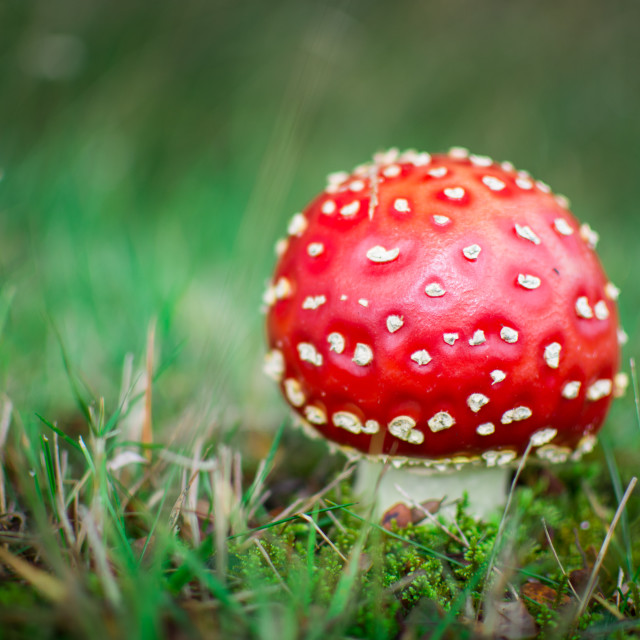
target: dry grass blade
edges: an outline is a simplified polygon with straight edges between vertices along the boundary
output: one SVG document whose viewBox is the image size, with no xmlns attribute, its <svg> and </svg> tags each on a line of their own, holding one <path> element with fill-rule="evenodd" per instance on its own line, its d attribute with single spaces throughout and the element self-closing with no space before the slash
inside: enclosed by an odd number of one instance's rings
<svg viewBox="0 0 640 640">
<path fill-rule="evenodd" d="M 621 598 L 620 598 L 622 591 L 625 576 L 624 571 L 621 566 L 619 567 L 618 574 L 617 587 L 615 596 L 616 600 L 616 606 L 619 610 L 620 604 Z"/>
<path fill-rule="evenodd" d="M 232 451 L 226 447 L 220 447 L 218 458 L 219 465 L 210 473 L 213 497 L 213 506 L 216 573 L 218 580 L 224 584 L 227 577 L 228 555 L 227 538 L 230 528 L 233 529 L 233 525 L 240 517 L 241 506 L 234 500 L 237 493 L 233 486 L 234 467 Z"/>
<path fill-rule="evenodd" d="M 638 383 L 635 359 L 630 357 L 630 364 L 634 397 L 635 406 L 636 412 L 636 419 L 639 430 L 640 428 L 640 402 L 638 388 Z"/>
<path fill-rule="evenodd" d="M 532 445 L 531 441 L 530 441 L 520 461 L 512 481 L 503 513 L 498 529 L 494 545 L 487 569 L 486 575 L 489 576 L 493 568 L 495 562 L 497 551 L 503 537 L 508 515 L 515 490 L 517 482 L 528 458 Z"/>
<path fill-rule="evenodd" d="M 1 453 L 5 446 L 12 415 L 13 405 L 9 398 L 5 397 L 3 404 L 2 412 L 0 416 L 0 451 Z"/>
<path fill-rule="evenodd" d="M 290 595 L 292 595 L 291 591 L 284 581 L 282 577 L 273 563 L 268 553 L 258 538 L 253 538 L 253 542 L 257 547 L 267 563 L 272 570 L 282 588 Z"/>
<path fill-rule="evenodd" d="M 469 546 L 469 542 L 456 518 L 452 518 L 453 524 L 455 525 L 458 532 L 465 546 L 467 547 Z"/>
<path fill-rule="evenodd" d="M 190 489 L 192 484 L 198 476 L 198 471 L 196 471 L 191 477 L 189 481 L 180 493 L 173 506 L 169 518 L 169 527 L 175 534 L 177 531 L 177 525 Z"/>
<path fill-rule="evenodd" d="M 192 471 L 213 472 L 218 466 L 217 458 L 194 460 L 193 458 L 173 452 L 167 449 L 157 449 L 157 457 L 167 464 L 185 468 Z M 149 477 L 153 477 L 158 471 L 157 467 L 151 467 Z"/>
<path fill-rule="evenodd" d="M 56 603 L 60 603 L 66 600 L 69 594 L 67 586 L 62 581 L 50 574 L 36 567 L 19 557 L 13 555 L 3 547 L 0 547 L 0 561 L 21 577 L 31 584 L 42 596 L 51 601 Z"/>
<path fill-rule="evenodd" d="M 56 496 L 56 506 L 58 510 L 58 517 L 61 525 L 67 537 L 72 549 L 78 551 L 76 536 L 65 509 L 64 504 L 61 500 L 60 496 Z"/>
<path fill-rule="evenodd" d="M 187 520 L 191 534 L 192 542 L 197 548 L 200 544 L 200 533 L 199 522 L 197 512 L 197 507 L 199 488 L 199 474 L 195 469 L 201 459 L 203 446 L 202 439 L 198 438 L 195 444 L 193 457 L 192 478 L 187 489 L 186 504 L 187 502 L 187 511 L 184 518 Z"/>
<path fill-rule="evenodd" d="M 464 541 L 449 530 L 425 507 L 416 501 L 411 499 L 407 492 L 400 486 L 396 483 L 395 487 L 398 492 L 402 495 L 410 506 L 419 511 L 433 524 L 440 528 L 446 535 L 462 546 L 468 548 L 468 543 Z"/>
<path fill-rule="evenodd" d="M 610 544 L 616 527 L 620 519 L 628 501 L 637 483 L 637 477 L 633 477 L 630 482 L 620 502 L 597 557 L 582 597 L 574 619 L 574 624 L 578 621 L 585 611 L 592 596 L 598 577 L 598 575 Z"/>
<path fill-rule="evenodd" d="M 344 562 L 346 563 L 347 559 L 339 550 L 314 520 L 304 512 L 299 516 L 313 526 L 318 533 Z"/>
<path fill-rule="evenodd" d="M 6 499 L 5 476 L 4 469 L 2 464 L 0 461 L 0 516 L 6 513 L 7 509 Z"/>
<path fill-rule="evenodd" d="M 141 440 L 142 444 L 147 445 L 151 445 L 153 441 L 152 410 L 153 361 L 154 357 L 155 337 L 156 324 L 155 319 L 150 323 L 147 340 L 147 347 L 146 370 L 147 384 L 145 392 L 145 408 Z M 152 450 L 148 447 L 145 451 L 145 455 L 148 460 L 151 460 Z"/>
<path fill-rule="evenodd" d="M 82 521 L 82 525 L 94 556 L 96 573 L 100 580 L 104 589 L 105 595 L 110 602 L 114 605 L 118 605 L 121 600 L 121 595 L 115 578 L 110 567 L 106 548 L 97 527 L 94 519 L 89 510 L 80 505 L 79 514 Z"/>
<path fill-rule="evenodd" d="M 385 588 L 388 593 L 397 593 L 403 590 L 410 585 L 418 578 L 427 576 L 427 571 L 421 569 L 407 574 L 400 579 L 394 583 Z"/>
<path fill-rule="evenodd" d="M 249 520 L 253 519 L 257 510 L 263 503 L 266 498 L 264 490 L 265 470 L 267 466 L 267 461 L 264 459 L 259 462 L 255 476 L 255 480 L 247 502 L 248 511 L 247 514 L 247 519 Z"/>
<path fill-rule="evenodd" d="M 55 475 L 56 492 L 61 505 L 64 505 L 65 501 L 63 475 L 63 468 L 61 461 L 58 433 L 54 432 L 54 455 L 53 455 Z"/>
<path fill-rule="evenodd" d="M 501 547 L 507 523 L 507 518 L 514 495 L 517 482 L 529 456 L 532 446 L 532 442 L 530 441 L 520 461 L 511 483 L 503 513 L 500 522 L 491 554 L 488 561 L 485 575 L 486 579 L 483 597 L 484 607 L 486 614 L 484 622 L 485 628 L 491 632 L 496 630 L 499 623 L 499 617 L 495 602 L 499 601 L 497 594 L 501 584 L 505 587 L 508 583 L 507 576 L 500 572 L 498 573 L 499 579 L 496 584 L 491 584 L 490 578 L 493 574 L 498 552 Z M 478 609 L 478 616 L 480 613 L 480 609 Z"/>
<path fill-rule="evenodd" d="M 2 463 L 4 458 L 3 454 L 8 434 L 13 407 L 11 400 L 6 396 L 3 403 L 2 413 L 0 415 L 0 514 L 5 513 L 7 509 L 6 498 L 5 475 L 4 469 Z"/>
<path fill-rule="evenodd" d="M 346 529 L 345 527 L 334 514 L 332 511 L 325 511 L 326 515 L 332 522 L 335 527 L 342 533 L 346 533 Z M 324 499 L 320 499 L 319 501 L 322 508 L 326 508 L 327 504 Z"/>
<path fill-rule="evenodd" d="M 293 502 L 272 521 L 284 519 L 295 513 L 308 512 L 313 506 L 313 505 L 334 488 L 352 475 L 355 469 L 355 465 L 349 460 L 343 470 L 328 484 L 319 491 L 307 499 L 298 499 Z"/>
<path fill-rule="evenodd" d="M 610 613 L 614 617 L 618 620 L 622 621 L 626 619 L 624 615 L 611 603 L 604 598 L 597 594 L 593 594 L 592 597 L 596 602 Z"/>
<path fill-rule="evenodd" d="M 542 521 L 545 534 L 548 544 L 557 563 L 560 569 L 563 576 L 567 577 L 567 574 L 563 565 L 559 557 L 553 544 L 552 539 L 548 530 L 547 524 L 543 517 Z M 579 596 L 576 591 L 571 581 L 569 579 L 568 584 L 575 597 L 579 600 Z"/>
</svg>

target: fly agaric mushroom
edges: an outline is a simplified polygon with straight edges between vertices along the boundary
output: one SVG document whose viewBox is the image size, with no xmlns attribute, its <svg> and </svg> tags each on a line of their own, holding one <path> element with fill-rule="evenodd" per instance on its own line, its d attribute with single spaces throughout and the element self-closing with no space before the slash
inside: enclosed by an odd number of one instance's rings
<svg viewBox="0 0 640 640">
<path fill-rule="evenodd" d="M 512 166 L 456 148 L 445 155 L 390 150 L 350 173 L 330 174 L 327 188 L 289 223 L 289 238 L 277 244 L 279 259 L 265 296 L 269 348 L 264 368 L 280 385 L 285 397 L 307 431 L 323 436 L 347 453 L 361 458 L 360 485 L 375 484 L 380 459 L 392 463 L 380 487 L 382 508 L 398 500 L 394 487 L 396 482 L 417 501 L 476 490 L 480 497 L 488 495 L 483 485 L 488 481 L 504 493 L 507 469 L 521 457 L 531 442 L 531 455 L 554 463 L 577 457 L 592 448 L 615 391 L 619 362 L 618 289 L 607 280 L 594 250 L 598 235 L 586 224 L 580 225 L 569 211 L 567 199 Z M 457 488 L 437 489 L 429 473 L 456 470 Z M 493 468 L 494 474 L 479 474 L 478 465 Z M 483 479 L 458 474 L 465 467 Z"/>
</svg>

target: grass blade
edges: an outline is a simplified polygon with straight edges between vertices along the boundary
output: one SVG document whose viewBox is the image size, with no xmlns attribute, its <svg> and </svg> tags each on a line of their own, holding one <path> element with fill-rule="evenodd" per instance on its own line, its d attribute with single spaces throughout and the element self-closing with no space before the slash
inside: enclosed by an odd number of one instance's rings
<svg viewBox="0 0 640 640">
<path fill-rule="evenodd" d="M 350 516 L 378 530 L 388 536 L 393 537 L 410 545 L 424 552 L 426 555 L 457 566 L 464 567 L 465 565 L 463 562 L 456 560 L 407 538 L 387 529 L 376 523 L 368 521 L 364 518 L 345 508 L 344 511 Z"/>
<path fill-rule="evenodd" d="M 82 448 L 79 443 L 71 438 L 58 427 L 48 420 L 36 412 L 35 414 L 38 419 L 46 426 L 53 431 L 66 442 L 77 450 L 82 453 Z"/>
<path fill-rule="evenodd" d="M 294 515 L 278 520 L 232 535 L 227 538 L 229 540 L 250 535 L 254 533 L 284 524 L 295 520 L 301 518 L 302 514 L 294 514 Z M 304 513 L 308 516 L 312 516 L 331 511 L 343 509 L 347 513 L 351 513 L 345 509 L 358 503 L 353 502 L 342 505 L 336 505 Z"/>
<path fill-rule="evenodd" d="M 251 505 L 252 501 L 256 498 L 267 477 L 273 468 L 273 464 L 285 426 L 283 421 L 275 434 L 268 454 L 263 463 L 259 468 L 253 482 L 244 494 L 242 498 L 242 502 L 243 506 Z"/>
<path fill-rule="evenodd" d="M 90 426 L 93 422 L 89 404 L 84 398 L 77 383 L 71 367 L 70 361 L 60 333 L 52 319 L 50 319 L 51 326 L 57 339 L 63 360 L 63 364 L 76 404 L 87 421 Z"/>
</svg>

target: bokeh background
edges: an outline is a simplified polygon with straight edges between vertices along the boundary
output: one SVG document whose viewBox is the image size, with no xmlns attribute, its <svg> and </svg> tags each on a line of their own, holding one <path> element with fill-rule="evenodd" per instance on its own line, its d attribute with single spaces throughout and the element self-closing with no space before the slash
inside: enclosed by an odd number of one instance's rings
<svg viewBox="0 0 640 640">
<path fill-rule="evenodd" d="M 1 0 L 0 5 L 0 327 L 0 385 L 24 421 L 35 420 L 35 410 L 65 425 L 77 414 L 61 356 L 59 334 L 74 373 L 113 410 L 117 404 L 127 353 L 136 372 L 144 369 L 147 335 L 153 319 L 156 323 L 156 366 L 167 366 L 154 387 L 154 407 L 167 430 L 190 414 L 191 425 L 240 423 L 245 430 L 271 429 L 285 417 L 284 405 L 260 370 L 264 347 L 260 297 L 274 261 L 273 247 L 291 215 L 322 188 L 328 171 L 348 169 L 388 146 L 434 151 L 460 145 L 526 169 L 572 199 L 574 213 L 601 233 L 599 252 L 611 279 L 622 289 L 621 314 L 630 339 L 624 353 L 626 371 L 631 356 L 640 354 L 640 37 L 640 5 L 637 1 L 567 0 L 441 0 L 384 2 L 375 0 L 182 0 L 175 2 L 84 0 Z M 607 427 L 623 448 L 637 436 L 632 394 L 617 404 Z"/>
</svg>

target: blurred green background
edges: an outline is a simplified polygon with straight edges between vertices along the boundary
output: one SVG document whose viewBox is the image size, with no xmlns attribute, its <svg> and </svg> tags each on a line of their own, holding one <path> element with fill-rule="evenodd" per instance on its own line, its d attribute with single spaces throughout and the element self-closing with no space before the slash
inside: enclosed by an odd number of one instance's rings
<svg viewBox="0 0 640 640">
<path fill-rule="evenodd" d="M 290 216 L 322 188 L 328 171 L 348 169 L 389 145 L 435 151 L 458 145 L 516 164 L 571 197 L 574 213 L 601 233 L 600 256 L 612 280 L 620 287 L 623 324 L 630 336 L 624 359 L 640 352 L 640 235 L 640 2 L 570 1 L 443 0 L 419 2 L 300 0 L 257 1 L 185 0 L 170 2 L 86 0 L 1 0 L 0 5 L 0 207 L 0 385 L 26 420 L 36 411 L 63 422 L 73 420 L 73 404 L 54 327 L 59 330 L 75 371 L 112 409 L 117 402 L 123 363 L 130 352 L 136 369 L 143 368 L 147 332 L 153 318 L 157 319 L 157 363 L 178 355 L 156 385 L 154 401 L 166 429 L 189 416 L 192 425 L 241 423 L 248 428 L 275 426 L 286 412 L 261 370 L 263 335 L 260 297 L 274 260 L 273 246 Z M 633 398 L 617 403 L 609 428 L 629 440 L 635 432 Z"/>
</svg>

